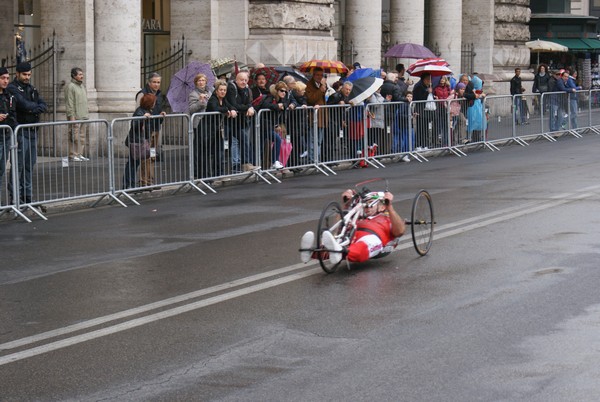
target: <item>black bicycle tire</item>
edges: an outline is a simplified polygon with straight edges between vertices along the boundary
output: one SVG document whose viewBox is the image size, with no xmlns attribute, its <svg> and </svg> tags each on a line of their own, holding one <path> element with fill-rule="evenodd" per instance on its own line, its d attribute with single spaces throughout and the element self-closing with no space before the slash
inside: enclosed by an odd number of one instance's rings
<svg viewBox="0 0 600 402">
<path fill-rule="evenodd" d="M 411 232 L 414 248 L 419 255 L 424 256 L 428 253 L 432 245 L 434 230 L 434 222 L 435 224 L 433 204 L 431 196 L 426 190 L 421 190 L 414 196 L 411 212 Z M 422 212 L 421 205 L 426 202 L 427 204 L 423 210 L 427 215 L 424 220 L 422 216 L 416 216 Z M 424 226 L 428 229 L 423 229 Z"/>
<path fill-rule="evenodd" d="M 322 233 L 330 228 L 325 221 L 326 218 L 328 218 L 328 211 L 331 210 L 334 214 L 338 213 L 340 221 L 343 218 L 343 213 L 339 203 L 335 202 L 330 202 L 323 210 L 319 219 L 317 230 L 317 248 L 322 248 Z M 319 262 L 321 267 L 326 273 L 330 274 L 335 272 L 340 264 L 330 264 L 328 258 L 323 258 L 320 252 L 317 252 L 317 258 Z"/>
</svg>

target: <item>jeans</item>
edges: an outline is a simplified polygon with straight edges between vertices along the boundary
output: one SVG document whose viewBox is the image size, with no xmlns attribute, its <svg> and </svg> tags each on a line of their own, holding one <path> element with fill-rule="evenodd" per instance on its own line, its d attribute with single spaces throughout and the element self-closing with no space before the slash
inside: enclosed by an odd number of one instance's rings
<svg viewBox="0 0 600 402">
<path fill-rule="evenodd" d="M 271 152 L 271 163 L 274 163 L 276 161 L 280 161 L 280 154 L 282 139 L 280 135 L 276 132 L 274 131 L 270 131 L 267 133 L 266 140 L 269 141 L 273 141 L 273 152 Z"/>
<path fill-rule="evenodd" d="M 254 158 L 251 139 L 250 137 L 251 133 L 251 126 L 246 127 L 242 125 L 234 125 L 231 127 L 231 137 L 237 139 L 239 146 L 240 164 L 254 164 Z M 233 149 L 232 147 L 232 154 L 234 154 Z"/>
<path fill-rule="evenodd" d="M 576 129 L 578 128 L 577 123 L 578 101 L 575 97 L 575 99 L 571 98 L 569 101 L 570 107 L 569 115 L 570 123 L 570 129 Z"/>
<path fill-rule="evenodd" d="M 137 182 L 136 176 L 136 172 L 140 164 L 140 159 L 134 159 L 131 157 L 131 153 L 129 153 L 128 161 L 125 166 L 124 178 L 123 179 L 123 188 L 125 189 L 138 187 Z"/>
<path fill-rule="evenodd" d="M 558 131 L 560 128 L 560 123 L 562 119 L 562 116 L 560 115 L 559 106 L 556 104 L 552 104 L 551 102 L 549 110 L 549 130 L 552 132 Z"/>
<path fill-rule="evenodd" d="M 34 127 L 30 127 L 19 131 L 17 138 L 17 166 L 19 181 L 19 196 L 22 202 L 29 203 L 32 201 L 32 176 L 33 168 L 37 160 L 37 129 Z M 14 190 L 12 187 L 12 181 L 9 181 L 9 190 L 12 195 Z"/>
<path fill-rule="evenodd" d="M 309 130 L 308 143 L 308 151 L 309 161 L 312 163 L 318 162 L 320 159 L 320 147 L 323 141 L 324 135 L 324 128 L 321 127 L 317 128 L 317 132 L 315 132 L 314 127 L 311 126 Z M 316 150 L 315 148 L 315 133 L 317 137 Z"/>
</svg>

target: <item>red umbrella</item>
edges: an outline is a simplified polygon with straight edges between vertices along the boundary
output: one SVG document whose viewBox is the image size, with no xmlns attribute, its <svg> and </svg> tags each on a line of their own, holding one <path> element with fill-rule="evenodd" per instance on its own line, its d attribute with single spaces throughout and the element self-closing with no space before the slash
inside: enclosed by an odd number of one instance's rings
<svg viewBox="0 0 600 402">
<path fill-rule="evenodd" d="M 409 74 L 412 76 L 420 76 L 424 73 L 430 73 L 431 76 L 438 76 L 449 75 L 453 73 L 447 66 L 430 64 L 432 65 L 426 65 L 415 67 Z"/>
<path fill-rule="evenodd" d="M 412 64 L 408 67 L 407 72 L 410 74 L 415 68 L 424 66 L 429 65 L 443 66 L 448 67 L 449 65 L 445 59 L 441 58 L 427 58 L 425 59 L 417 60 L 416 62 Z"/>
<path fill-rule="evenodd" d="M 347 67 L 343 63 L 339 61 L 325 60 L 311 60 L 304 63 L 300 66 L 299 70 L 303 72 L 311 72 L 317 67 L 321 67 L 325 73 L 332 73 L 341 74 L 346 73 L 349 71 Z"/>
</svg>

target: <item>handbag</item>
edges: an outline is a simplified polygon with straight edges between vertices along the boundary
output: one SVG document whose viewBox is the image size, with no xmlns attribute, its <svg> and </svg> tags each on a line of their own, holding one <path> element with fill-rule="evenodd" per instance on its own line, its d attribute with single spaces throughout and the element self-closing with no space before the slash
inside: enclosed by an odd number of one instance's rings
<svg viewBox="0 0 600 402">
<path fill-rule="evenodd" d="M 429 93 L 427 99 L 425 107 L 425 110 L 430 111 L 435 111 L 436 109 L 436 104 L 434 100 L 434 97 L 432 93 Z"/>
<path fill-rule="evenodd" d="M 129 144 L 130 158 L 133 160 L 144 160 L 150 158 L 150 144 L 148 140 L 145 139 L 141 142 L 130 142 Z"/>
</svg>

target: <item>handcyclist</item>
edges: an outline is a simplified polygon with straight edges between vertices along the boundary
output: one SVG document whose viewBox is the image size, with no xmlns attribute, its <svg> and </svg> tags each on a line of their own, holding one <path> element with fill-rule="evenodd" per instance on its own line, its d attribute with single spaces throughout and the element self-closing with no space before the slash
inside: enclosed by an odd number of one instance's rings
<svg viewBox="0 0 600 402">
<path fill-rule="evenodd" d="M 322 247 L 330 251 L 329 259 L 332 264 L 338 264 L 344 257 L 350 262 L 363 262 L 378 255 L 388 243 L 404 234 L 405 230 L 405 222 L 394 209 L 392 204 L 393 193 L 387 192 L 369 192 L 363 198 L 366 204 L 364 211 L 365 217 L 360 219 L 356 223 L 356 230 L 348 247 L 342 247 L 328 230 L 322 233 Z M 312 231 L 308 231 L 301 237 L 301 260 L 306 263 L 312 258 L 316 258 L 316 254 L 309 250 L 315 249 L 315 235 Z M 351 189 L 342 192 L 342 199 L 344 203 L 345 209 L 349 209 L 356 192 Z"/>
</svg>

